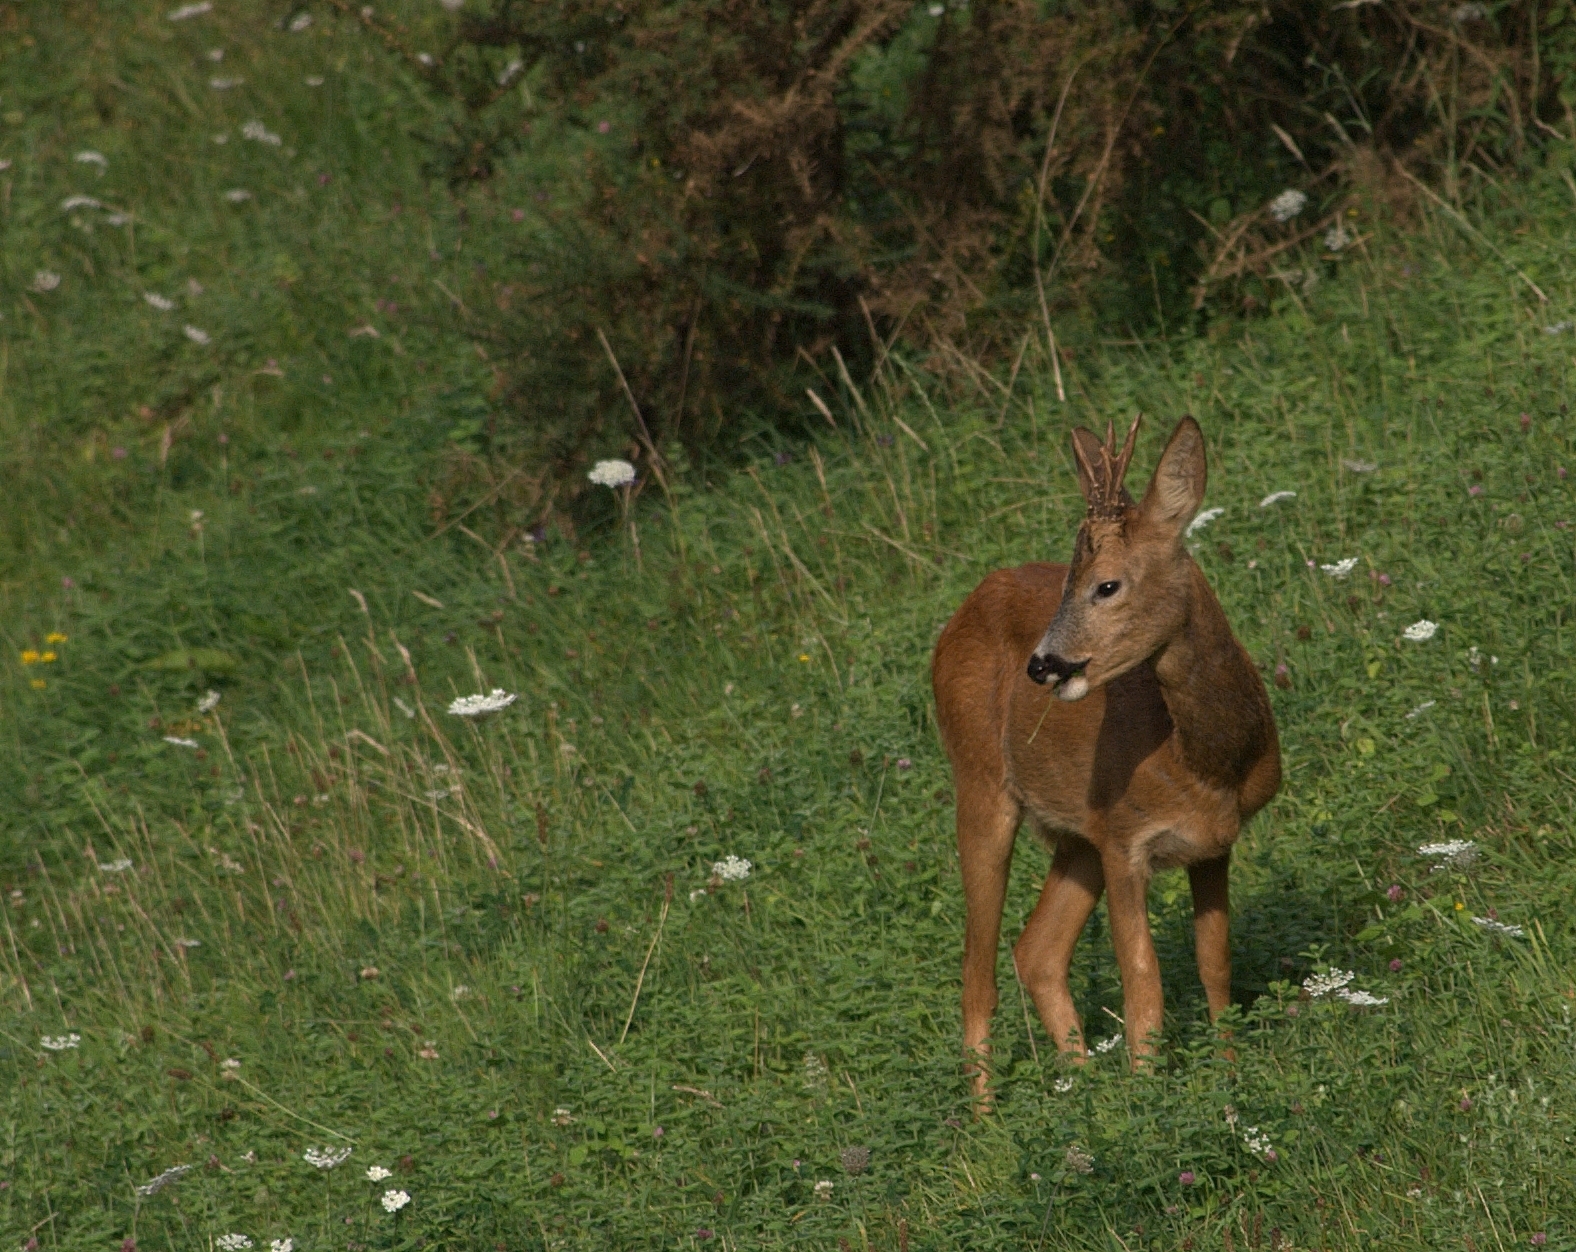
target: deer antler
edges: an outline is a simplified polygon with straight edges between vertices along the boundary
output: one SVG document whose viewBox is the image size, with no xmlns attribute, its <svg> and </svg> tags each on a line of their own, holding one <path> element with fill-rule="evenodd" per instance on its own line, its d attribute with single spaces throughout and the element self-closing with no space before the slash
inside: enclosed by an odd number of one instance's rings
<svg viewBox="0 0 1576 1252">
<path fill-rule="evenodd" d="M 1096 456 L 1092 464 L 1075 441 L 1075 453 L 1083 463 L 1091 485 L 1088 503 L 1088 515 L 1091 519 L 1120 520 L 1131 500 L 1124 491 L 1123 482 L 1135 449 L 1137 433 L 1141 422 L 1141 415 L 1135 415 L 1120 451 L 1116 449 L 1114 427 L 1110 422 L 1104 443 L 1096 448 Z"/>
</svg>

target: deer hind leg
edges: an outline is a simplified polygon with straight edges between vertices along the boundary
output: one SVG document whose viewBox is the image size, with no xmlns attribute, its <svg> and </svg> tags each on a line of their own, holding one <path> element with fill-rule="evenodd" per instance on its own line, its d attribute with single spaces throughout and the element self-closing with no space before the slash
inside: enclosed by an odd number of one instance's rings
<svg viewBox="0 0 1576 1252">
<path fill-rule="evenodd" d="M 1015 839 L 1021 817 L 1019 806 L 998 787 L 983 785 L 968 786 L 959 779 L 957 807 L 957 833 L 966 908 L 962 1001 L 965 1051 L 975 1096 L 987 1097 L 990 1021 L 997 1004 L 996 962 L 1002 912 Z"/>
<path fill-rule="evenodd" d="M 1045 1029 L 1061 1051 L 1085 1055 L 1082 1025 L 1069 989 L 1068 976 L 1073 950 L 1102 892 L 1105 880 L 1098 851 L 1078 836 L 1063 836 L 1057 843 L 1054 858 L 1038 902 L 1015 947 L 1014 954 L 1018 975 L 1032 996 Z"/>
<path fill-rule="evenodd" d="M 1197 965 L 1212 1019 L 1217 1016 L 1230 1004 L 1231 966 L 1228 907 L 1228 882 L 1229 852 L 1217 858 L 1189 866 L 1188 871 L 1193 899 Z"/>
<path fill-rule="evenodd" d="M 1154 1054 L 1163 1019 L 1163 996 L 1159 968 L 1148 919 L 1147 891 L 1150 874 L 1147 862 L 1138 863 L 1120 846 L 1109 849 L 1103 859 L 1112 937 L 1123 986 L 1125 1035 L 1135 1070 Z"/>
</svg>

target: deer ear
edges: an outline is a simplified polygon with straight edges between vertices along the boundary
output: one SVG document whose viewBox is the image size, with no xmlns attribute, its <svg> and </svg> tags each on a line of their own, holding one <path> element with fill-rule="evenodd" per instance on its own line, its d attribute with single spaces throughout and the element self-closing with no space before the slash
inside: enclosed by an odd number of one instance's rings
<svg viewBox="0 0 1576 1252">
<path fill-rule="evenodd" d="M 1207 477 L 1205 447 L 1201 429 L 1189 415 L 1179 422 L 1169 440 L 1151 479 L 1140 508 L 1145 517 L 1179 532 L 1192 518 L 1203 499 Z"/>
</svg>

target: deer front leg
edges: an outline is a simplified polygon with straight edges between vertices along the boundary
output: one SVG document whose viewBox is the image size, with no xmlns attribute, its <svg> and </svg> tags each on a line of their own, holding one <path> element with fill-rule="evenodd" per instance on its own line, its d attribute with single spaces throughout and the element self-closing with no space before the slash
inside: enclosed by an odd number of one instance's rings
<svg viewBox="0 0 1576 1252">
<path fill-rule="evenodd" d="M 1193 898 L 1197 965 L 1212 1019 L 1217 1016 L 1230 1004 L 1231 966 L 1228 905 L 1229 852 L 1217 858 L 1189 866 L 1188 872 Z"/>
<path fill-rule="evenodd" d="M 957 833 L 966 909 L 962 1002 L 965 1051 L 975 1097 L 988 1099 L 989 1023 L 997 1004 L 996 963 L 1001 917 L 1020 812 L 1016 803 L 996 789 L 963 786 L 960 779 L 957 806 Z"/>
<path fill-rule="evenodd" d="M 1068 835 L 1060 839 L 1038 903 L 1013 951 L 1018 974 L 1033 998 L 1045 1029 L 1061 1051 L 1075 1053 L 1079 1058 L 1087 1053 L 1081 1022 L 1068 987 L 1068 975 L 1074 948 L 1105 884 L 1099 853 L 1084 839 Z"/>
<path fill-rule="evenodd" d="M 1159 970 L 1148 919 L 1147 896 L 1149 873 L 1147 864 L 1135 865 L 1124 848 L 1109 849 L 1102 859 L 1105 876 L 1112 936 L 1123 987 L 1125 1032 L 1133 1067 L 1137 1069 L 1153 1054 L 1163 1021 L 1163 996 Z"/>
</svg>

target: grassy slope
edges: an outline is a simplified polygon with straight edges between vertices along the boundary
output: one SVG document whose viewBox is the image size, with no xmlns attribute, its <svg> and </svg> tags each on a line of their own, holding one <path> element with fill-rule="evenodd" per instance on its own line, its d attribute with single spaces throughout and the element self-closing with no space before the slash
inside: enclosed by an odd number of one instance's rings
<svg viewBox="0 0 1576 1252">
<path fill-rule="evenodd" d="M 1494 238 L 1555 297 L 1550 310 L 1441 220 L 1406 238 L 1374 237 L 1266 318 L 1214 340 L 1079 356 L 1065 406 L 1038 373 L 1001 396 L 949 393 L 899 364 L 836 407 L 842 425 L 815 453 L 636 501 L 641 560 L 620 528 L 493 553 L 455 526 L 436 535 L 427 512 L 446 438 L 484 405 L 486 377 L 437 283 L 473 300 L 473 253 L 508 219 L 479 205 L 467 227 L 421 183 L 407 128 L 420 106 L 343 34 L 213 18 L 184 27 L 110 5 L 8 28 L 3 273 L 6 634 L 1 1064 L 0 1228 L 20 1245 L 196 1247 L 229 1230 L 301 1246 L 691 1247 L 714 1235 L 739 1246 L 1092 1247 L 1271 1245 L 1511 1246 L 1538 1231 L 1573 1246 L 1570 891 L 1571 575 L 1568 396 L 1570 288 L 1564 184 L 1521 188 Z M 1135 1080 L 1108 1054 L 1066 1090 L 1004 967 L 1000 1116 L 971 1120 L 956 1055 L 961 905 L 924 667 L 939 622 L 988 568 L 1066 552 L 1077 517 L 1064 430 L 1134 410 L 1197 414 L 1211 440 L 1213 522 L 1197 552 L 1253 655 L 1292 678 L 1275 696 L 1289 771 L 1284 793 L 1244 838 L 1234 882 L 1241 1024 L 1233 1063 L 1202 1028 L 1181 877 L 1162 875 L 1152 895 L 1174 1038 L 1165 1074 Z M 1074 971 L 1092 1037 L 1106 1037 L 1121 996 L 1098 915 Z M 1391 1002 L 1373 1012 L 1294 1002 L 1296 981 L 1332 960 Z M 442 714 L 451 695 L 497 684 L 523 693 L 509 713 L 474 728 Z M 1431 873 L 1418 843 L 1474 837 L 1483 856 L 1471 874 Z M 73 192 L 135 210 L 134 232 L 57 206 Z M 1044 854 L 1025 844 L 1006 927 L 1028 912 Z M 1227 1127 L 1226 1106 L 1270 1135 L 1278 1160 L 1258 1160 Z M 691 898 L 726 854 L 755 862 L 750 880 Z M 177 1162 L 200 1170 L 138 1205 L 132 1187 Z M 300 1155 L 349 1137 L 355 1155 L 321 1176 Z M 1531 937 L 1497 941 L 1466 919 L 1493 909 Z M 192 648 L 220 649 L 196 672 L 147 665 Z M 52 631 L 68 635 L 51 666 L 16 663 Z M 238 138 L 253 116 L 285 138 L 279 148 Z M 374 1201 L 391 1184 L 415 1197 L 396 1217 Z M 869 1171 L 847 1175 L 840 1149 L 869 1146 Z M 1360 556 L 1345 584 L 1308 566 Z M 1442 626 L 1426 644 L 1398 638 L 1424 615 Z M 26 291 L 39 268 L 63 275 L 53 292 Z M 81 1047 L 50 1053 L 38 1041 L 69 1030 Z M 147 289 L 182 301 L 166 315 L 141 301 Z"/>
</svg>

